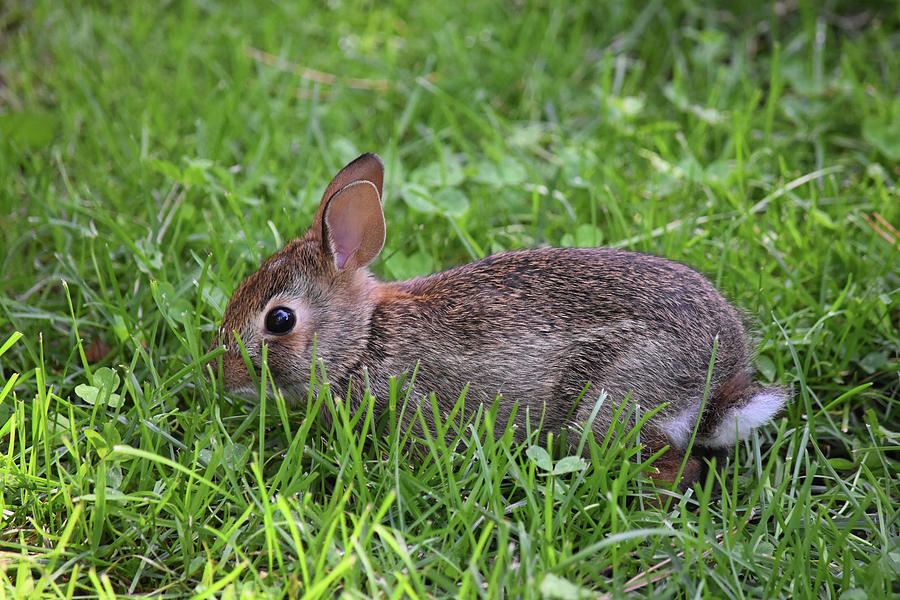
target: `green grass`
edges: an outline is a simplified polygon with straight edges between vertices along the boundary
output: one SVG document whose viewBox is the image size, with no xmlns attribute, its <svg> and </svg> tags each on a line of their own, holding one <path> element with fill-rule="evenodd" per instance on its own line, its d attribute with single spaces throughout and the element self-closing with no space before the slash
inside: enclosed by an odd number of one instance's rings
<svg viewBox="0 0 900 600">
<path fill-rule="evenodd" d="M 77 3 L 13 0 L 0 13 L 0 597 L 379 597 L 581 598 L 593 597 L 879 598 L 897 594 L 900 577 L 900 242 L 878 234 L 876 214 L 900 228 L 900 10 L 896 3 L 786 3 L 721 7 L 692 2 L 600 3 L 370 3 L 142 2 Z M 386 279 L 426 273 L 504 249 L 550 244 L 618 246 L 679 259 L 705 272 L 757 325 L 760 380 L 791 384 L 795 400 L 780 419 L 740 446 L 720 477 L 656 510 L 634 429 L 589 444 L 587 463 L 480 435 L 493 426 L 490 406 L 457 433 L 458 447 L 427 439 L 422 457 L 405 456 L 394 411 L 378 420 L 333 404 L 329 390 L 293 406 L 278 398 L 249 403 L 222 396 L 202 375 L 205 352 L 231 291 L 258 262 L 308 225 L 327 180 L 363 150 L 379 152 L 386 161 L 387 246 L 373 270 Z M 304 416 L 322 402 L 335 414 L 332 428 Z"/>
</svg>

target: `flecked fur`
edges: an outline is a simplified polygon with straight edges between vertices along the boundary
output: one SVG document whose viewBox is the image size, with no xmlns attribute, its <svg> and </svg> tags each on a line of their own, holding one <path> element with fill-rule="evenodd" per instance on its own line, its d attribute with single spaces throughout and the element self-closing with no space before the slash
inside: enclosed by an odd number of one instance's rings
<svg viewBox="0 0 900 600">
<path fill-rule="evenodd" d="M 227 390 L 253 394 L 247 371 L 230 334 L 237 331 L 257 369 L 263 343 L 268 343 L 269 369 L 287 397 L 306 398 L 314 335 L 317 357 L 323 361 L 336 390 L 345 390 L 353 380 L 351 405 L 360 403 L 365 368 L 378 411 L 386 409 L 390 377 L 412 372 L 419 365 L 411 397 L 417 400 L 433 392 L 443 415 L 449 413 L 467 383 L 466 412 L 501 395 L 497 424 L 504 427 L 515 406 L 516 437 L 524 437 L 526 415 L 533 416 L 532 430 L 542 415 L 544 431 L 557 431 L 587 422 L 597 395 L 604 389 L 610 398 L 592 424 L 600 439 L 610 427 L 615 404 L 629 398 L 645 411 L 663 406 L 642 430 L 642 439 L 651 452 L 668 445 L 672 447 L 657 463 L 660 480 L 674 481 L 702 399 L 715 339 L 719 343 L 705 407 L 695 444 L 713 453 L 734 441 L 724 435 L 749 430 L 727 421 L 750 413 L 756 426 L 769 420 L 787 399 L 782 388 L 758 388 L 751 383 L 750 349 L 739 315 L 706 278 L 681 263 L 645 254 L 608 249 L 546 248 L 505 252 L 435 274 L 400 282 L 377 282 L 362 263 L 339 269 L 328 228 L 345 225 L 328 221 L 328 202 L 357 180 L 373 182 L 380 198 L 383 175 L 382 161 L 370 153 L 349 164 L 329 186 L 310 230 L 270 258 L 234 292 L 215 342 L 229 346 L 222 363 Z M 299 322 L 291 333 L 276 337 L 265 332 L 265 314 L 277 305 L 295 310 Z M 691 457 L 681 483 L 683 488 L 700 477 L 699 463 Z M 580 405 L 572 407 L 587 383 L 591 384 Z M 382 240 L 369 240 L 366 247 L 381 248 Z M 431 410 L 421 411 L 430 422 Z"/>
</svg>

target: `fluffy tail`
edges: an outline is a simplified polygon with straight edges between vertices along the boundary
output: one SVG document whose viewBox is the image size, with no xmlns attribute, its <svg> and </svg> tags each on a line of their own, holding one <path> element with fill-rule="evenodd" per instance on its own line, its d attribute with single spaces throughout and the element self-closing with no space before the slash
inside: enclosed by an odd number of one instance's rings
<svg viewBox="0 0 900 600">
<path fill-rule="evenodd" d="M 765 388 L 756 386 L 729 385 L 725 384 L 718 392 L 706 411 L 697 440 L 697 444 L 711 448 L 730 447 L 738 440 L 747 438 L 752 430 L 769 422 L 787 403 L 789 396 L 787 389 L 780 387 Z"/>
</svg>

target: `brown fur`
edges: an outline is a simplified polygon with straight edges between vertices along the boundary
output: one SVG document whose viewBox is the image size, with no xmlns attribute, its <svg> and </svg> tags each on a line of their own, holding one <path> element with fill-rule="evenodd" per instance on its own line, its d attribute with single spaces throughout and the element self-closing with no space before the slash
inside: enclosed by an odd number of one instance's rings
<svg viewBox="0 0 900 600">
<path fill-rule="evenodd" d="M 586 423 L 602 389 L 611 399 L 593 422 L 593 431 L 602 438 L 612 423 L 612 405 L 629 396 L 644 412 L 665 405 L 648 423 L 646 439 L 650 449 L 673 446 L 658 462 L 660 480 L 672 481 L 684 456 L 684 433 L 675 436 L 666 425 L 690 420 L 699 410 L 715 339 L 718 345 L 707 405 L 700 422 L 697 444 L 737 407 L 752 401 L 748 343 L 738 313 L 704 277 L 683 264 L 649 255 L 609 249 L 544 248 L 501 253 L 430 276 L 389 283 L 375 281 L 364 266 L 382 246 L 375 233 L 361 244 L 362 265 L 352 259 L 340 269 L 346 249 L 337 248 L 327 227 L 358 227 L 350 211 L 328 212 L 330 200 L 340 194 L 355 194 L 349 186 L 365 176 L 382 192 L 381 161 L 365 154 L 340 173 L 328 188 L 310 230 L 270 258 L 235 291 L 214 344 L 225 342 L 224 369 L 226 389 L 251 394 L 248 375 L 230 332 L 239 333 L 257 369 L 263 343 L 268 344 L 268 363 L 276 381 L 287 397 L 306 398 L 313 341 L 336 390 L 344 391 L 353 380 L 351 406 L 359 406 L 365 367 L 379 412 L 387 407 L 389 378 L 410 372 L 419 364 L 411 397 L 417 401 L 434 392 L 443 415 L 447 415 L 468 383 L 466 413 L 502 395 L 497 427 L 504 426 L 516 405 L 515 438 L 523 439 L 529 414 L 533 430 L 543 414 L 545 432 L 573 428 Z M 289 306 L 298 313 L 298 324 L 288 335 L 272 336 L 264 330 L 265 313 L 278 305 Z M 341 200 L 357 203 L 370 222 L 381 201 L 346 195 Z M 683 479 L 689 483 L 699 478 L 699 461 L 691 458 Z M 578 407 L 572 406 L 588 382 L 591 386 Z M 431 410 L 421 411 L 431 426 Z"/>
</svg>

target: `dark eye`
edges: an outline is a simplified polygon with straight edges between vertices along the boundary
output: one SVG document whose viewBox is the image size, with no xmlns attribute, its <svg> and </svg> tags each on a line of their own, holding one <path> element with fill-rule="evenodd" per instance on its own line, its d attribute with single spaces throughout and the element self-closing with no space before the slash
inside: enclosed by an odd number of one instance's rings
<svg viewBox="0 0 900 600">
<path fill-rule="evenodd" d="M 275 335 L 283 335 L 289 333 L 293 328 L 296 323 L 296 317 L 294 311 L 288 308 L 279 306 L 274 308 L 267 313 L 265 320 L 265 327 L 268 332 Z"/>
</svg>

